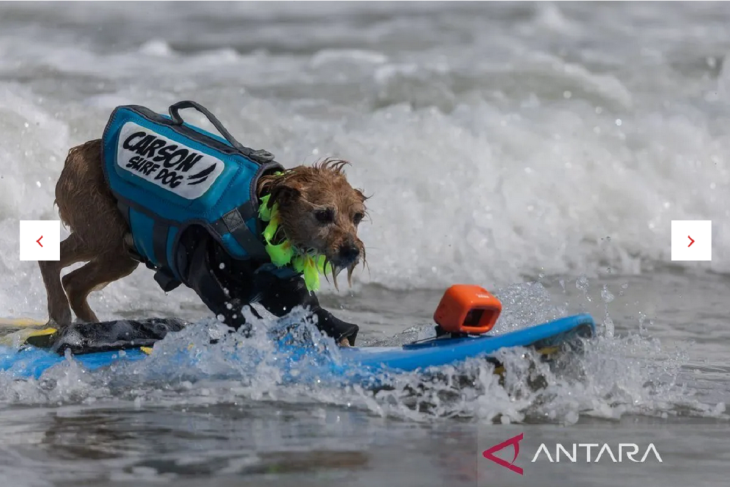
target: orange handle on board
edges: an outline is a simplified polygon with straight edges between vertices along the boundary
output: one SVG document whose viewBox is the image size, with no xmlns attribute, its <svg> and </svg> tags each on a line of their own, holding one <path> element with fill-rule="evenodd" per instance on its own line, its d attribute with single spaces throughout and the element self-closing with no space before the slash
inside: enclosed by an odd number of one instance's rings
<svg viewBox="0 0 730 487">
<path fill-rule="evenodd" d="M 486 290 L 479 286 L 473 285 L 452 285 L 444 294 L 434 314 L 434 320 L 444 331 L 454 333 L 482 334 L 492 330 L 502 310 L 502 305 L 500 301 Z"/>
</svg>

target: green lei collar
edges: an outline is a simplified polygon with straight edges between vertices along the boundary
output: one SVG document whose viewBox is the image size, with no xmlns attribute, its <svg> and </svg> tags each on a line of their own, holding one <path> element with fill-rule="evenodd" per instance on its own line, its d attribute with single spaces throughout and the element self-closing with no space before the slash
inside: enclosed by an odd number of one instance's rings
<svg viewBox="0 0 730 487">
<path fill-rule="evenodd" d="M 259 207 L 259 218 L 264 222 L 269 222 L 262 233 L 266 243 L 265 248 L 273 264 L 278 267 L 283 267 L 290 264 L 295 271 L 303 274 L 307 290 L 311 292 L 319 290 L 320 284 L 319 273 L 332 272 L 329 263 L 325 272 L 325 256 L 321 255 L 300 254 L 287 238 L 278 244 L 272 243 L 279 228 L 280 222 L 280 216 L 277 202 L 270 209 L 268 205 L 270 194 L 261 198 L 261 203 Z"/>
</svg>

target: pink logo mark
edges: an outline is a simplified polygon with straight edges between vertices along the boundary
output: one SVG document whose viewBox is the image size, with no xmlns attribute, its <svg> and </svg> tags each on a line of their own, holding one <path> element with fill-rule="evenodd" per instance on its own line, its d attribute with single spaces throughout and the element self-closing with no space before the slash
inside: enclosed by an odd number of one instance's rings
<svg viewBox="0 0 730 487">
<path fill-rule="evenodd" d="M 523 469 L 514 465 L 514 464 L 519 454 L 519 443 L 523 438 L 525 434 L 521 433 L 520 434 L 488 449 L 483 452 L 483 456 L 487 459 L 492 461 L 517 473 L 523 476 Z M 508 462 L 495 456 L 493 454 L 511 445 L 514 447 L 514 456 L 512 462 Z"/>
</svg>

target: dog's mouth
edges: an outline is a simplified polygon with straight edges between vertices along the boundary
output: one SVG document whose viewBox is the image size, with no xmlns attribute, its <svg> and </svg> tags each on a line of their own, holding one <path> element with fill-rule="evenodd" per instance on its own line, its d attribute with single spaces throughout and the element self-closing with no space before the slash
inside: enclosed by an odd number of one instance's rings
<svg viewBox="0 0 730 487">
<path fill-rule="evenodd" d="M 337 278 L 343 270 L 347 270 L 347 280 L 350 287 L 352 286 L 352 276 L 355 269 L 362 259 L 363 266 L 367 265 L 366 264 L 364 248 L 356 253 L 352 252 L 343 256 L 342 252 L 332 255 L 326 251 L 321 251 L 311 247 L 306 247 L 298 245 L 294 245 L 295 250 L 303 255 L 308 255 L 314 257 L 320 255 L 324 256 L 324 276 L 328 281 L 331 274 L 334 286 L 339 291 Z"/>
<path fill-rule="evenodd" d="M 328 263 L 331 270 L 334 287 L 339 291 L 337 279 L 338 275 L 344 270 L 347 269 L 347 280 L 350 287 L 352 286 L 352 276 L 354 271 L 356 267 L 359 262 L 359 259 L 357 259 L 348 263 L 343 263 L 330 260 L 326 258 L 325 263 L 325 270 L 324 274 L 326 279 L 329 280 L 327 271 L 328 269 Z"/>
</svg>

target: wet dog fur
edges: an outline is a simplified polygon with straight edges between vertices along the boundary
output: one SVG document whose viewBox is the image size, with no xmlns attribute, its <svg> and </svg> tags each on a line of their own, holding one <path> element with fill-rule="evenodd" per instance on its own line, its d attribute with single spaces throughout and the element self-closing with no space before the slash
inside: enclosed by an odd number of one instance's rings
<svg viewBox="0 0 730 487">
<path fill-rule="evenodd" d="M 101 140 L 93 140 L 70 150 L 56 186 L 55 196 L 60 218 L 72 232 L 60 245 L 60 261 L 39 261 L 48 301 L 49 325 L 60 328 L 68 327 L 72 321 L 71 311 L 83 322 L 99 322 L 98 318 L 86 301 L 90 293 L 131 274 L 140 263 L 130 255 L 130 230 L 105 179 L 102 166 Z M 347 269 L 349 283 L 354 268 L 360 261 L 365 262 L 365 248 L 357 233 L 358 225 L 366 214 L 365 195 L 359 190 L 352 188 L 347 180 L 343 169 L 347 162 L 340 160 L 326 160 L 310 167 L 298 166 L 279 175 L 271 174 L 261 176 L 257 188 L 257 196 L 270 195 L 269 204 L 278 203 L 281 219 L 280 229 L 295 247 L 303 251 L 313 251 L 324 256 L 331 265 L 334 281 L 341 270 Z M 62 269 L 79 262 L 88 263 L 60 278 Z"/>
</svg>

